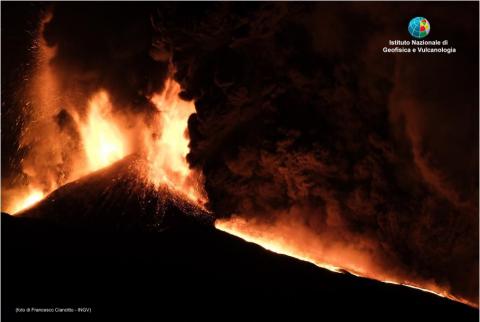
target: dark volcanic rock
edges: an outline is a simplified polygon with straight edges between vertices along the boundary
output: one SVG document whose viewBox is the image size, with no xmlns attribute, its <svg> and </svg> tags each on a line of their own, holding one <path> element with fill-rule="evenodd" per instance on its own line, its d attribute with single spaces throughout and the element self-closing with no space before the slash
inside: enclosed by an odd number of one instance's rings
<svg viewBox="0 0 480 322">
<path fill-rule="evenodd" d="M 181 200 L 169 191 L 158 191 L 148 187 L 135 174 L 139 159 L 130 157 L 107 168 L 60 188 L 34 207 L 14 217 L 2 213 L 2 270 L 3 292 L 9 296 L 2 296 L 2 321 L 29 320 L 34 321 L 57 318 L 67 321 L 74 319 L 110 321 L 114 320 L 143 321 L 162 320 L 177 321 L 189 318 L 228 321 L 236 318 L 268 321 L 282 317 L 287 313 L 296 315 L 294 321 L 309 320 L 312 316 L 325 321 L 358 320 L 427 319 L 432 320 L 477 321 L 478 310 L 431 294 L 403 287 L 326 271 L 306 262 L 267 251 L 261 247 L 215 229 L 209 215 Z M 90 307 L 93 313 L 38 314 L 14 313 L 17 307 L 34 307 L 41 308 Z"/>
<path fill-rule="evenodd" d="M 139 156 L 131 155 L 107 167 L 61 187 L 50 194 L 43 201 L 31 208 L 25 210 L 18 215 L 22 217 L 41 218 L 66 225 L 87 226 L 89 230 L 160 230 L 176 222 L 195 219 L 197 223 L 213 224 L 213 219 L 206 212 L 182 198 L 174 192 L 166 188 L 157 189 L 146 181 L 142 175 L 142 171 L 145 167 L 145 163 Z"/>
</svg>

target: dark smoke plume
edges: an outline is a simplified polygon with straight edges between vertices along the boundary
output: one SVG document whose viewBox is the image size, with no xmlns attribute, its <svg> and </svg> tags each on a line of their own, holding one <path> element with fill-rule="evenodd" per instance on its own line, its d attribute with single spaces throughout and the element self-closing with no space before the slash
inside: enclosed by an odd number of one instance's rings
<svg viewBox="0 0 480 322">
<path fill-rule="evenodd" d="M 56 3 L 43 35 L 48 44 L 56 47 L 56 54 L 50 64 L 59 78 L 63 98 L 81 111 L 89 97 L 100 88 L 108 90 L 115 109 L 147 116 L 155 111 L 148 98 L 163 87 L 169 63 L 173 63 L 176 80 L 183 86 L 182 98 L 195 100 L 197 113 L 189 119 L 191 151 L 188 157 L 191 166 L 203 170 L 211 210 L 220 217 L 240 216 L 270 223 L 292 221 L 307 229 L 320 239 L 361 248 L 384 270 L 394 271 L 406 278 L 428 280 L 451 289 L 452 293 L 476 302 L 478 298 L 478 99 L 476 95 L 478 87 L 478 4 L 426 4 L 214 3 L 111 4 L 107 3 Z M 410 17 L 425 15 L 432 24 L 431 39 L 449 39 L 458 51 L 452 55 L 388 55 L 381 52 L 389 39 L 408 39 L 406 28 Z M 67 151 L 62 151 L 63 172 L 68 172 L 70 150 L 77 149 L 78 133 L 67 106 L 60 107 L 52 120 L 62 134 L 58 137 L 69 142 Z"/>
<path fill-rule="evenodd" d="M 478 298 L 478 98 L 473 95 L 478 87 L 477 71 L 478 67 L 478 13 L 472 6 L 394 4 L 384 5 L 359 4 L 216 3 L 197 5 L 162 5 L 154 22 L 159 35 L 155 41 L 156 55 L 171 57 L 176 70 L 175 78 L 183 86 L 185 98 L 195 99 L 197 113 L 188 120 L 192 147 L 188 159 L 191 165 L 203 171 L 211 209 L 219 216 L 239 215 L 273 223 L 282 216 L 300 223 L 323 238 L 327 237 L 347 245 L 363 241 L 365 250 L 385 270 L 395 271 L 407 278 L 427 280 L 450 289 L 452 293 L 476 302 Z M 457 48 L 457 55 L 401 56 L 381 53 L 389 39 L 408 39 L 406 28 L 409 19 L 421 13 L 432 21 L 432 39 L 450 39 Z M 452 23 L 451 15 L 464 17 Z"/>
<path fill-rule="evenodd" d="M 79 100 L 79 106 L 95 92 L 105 88 L 112 97 L 114 106 L 118 108 L 128 108 L 141 112 L 150 112 L 154 109 L 148 99 L 152 94 L 161 90 L 168 72 L 168 62 L 153 59 L 150 53 L 153 38 L 150 16 L 152 12 L 152 6 L 146 3 L 140 4 L 127 3 L 120 6 L 113 3 L 67 3 L 55 5 L 52 10 L 53 18 L 45 25 L 44 36 L 49 46 L 55 46 L 57 51 L 51 63 L 60 80 L 63 91 Z"/>
</svg>

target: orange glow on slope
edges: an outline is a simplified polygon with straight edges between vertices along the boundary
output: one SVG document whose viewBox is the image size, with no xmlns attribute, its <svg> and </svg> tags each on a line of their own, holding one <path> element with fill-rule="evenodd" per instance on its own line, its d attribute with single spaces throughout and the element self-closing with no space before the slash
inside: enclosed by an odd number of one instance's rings
<svg viewBox="0 0 480 322">
<path fill-rule="evenodd" d="M 394 272 L 385 272 L 375 268 L 364 255 L 346 248 L 342 249 L 335 247 L 325 247 L 318 240 L 318 236 L 313 236 L 311 232 L 299 226 L 292 225 L 288 223 L 275 223 L 265 224 L 235 216 L 228 219 L 216 219 L 215 228 L 261 246 L 266 249 L 276 253 L 285 255 L 309 262 L 319 267 L 338 273 L 347 272 L 355 276 L 373 279 L 386 283 L 405 286 L 454 300 L 478 308 L 478 304 L 459 297 L 454 296 L 434 283 L 427 281 L 412 282 L 396 277 Z"/>
<path fill-rule="evenodd" d="M 125 156 L 126 152 L 124 140 L 122 133 L 118 126 L 112 120 L 112 108 L 106 91 L 100 91 L 89 101 L 89 110 L 86 123 L 79 126 L 82 140 L 88 163 L 88 173 L 97 170 L 109 165 Z"/>
<path fill-rule="evenodd" d="M 229 219 L 217 219 L 214 226 L 218 229 L 239 237 L 245 240 L 259 245 L 266 249 L 277 253 L 286 255 L 310 262 L 318 266 L 340 274 L 345 268 L 340 264 L 342 260 L 335 259 L 336 251 L 327 250 L 323 247 L 315 242 L 316 238 L 309 238 L 312 233 L 305 230 L 300 231 L 298 227 L 288 225 L 284 225 L 260 223 L 256 221 L 243 219 L 235 216 Z M 352 261 L 349 272 L 357 276 L 366 269 Z M 329 262 L 321 259 L 325 257 L 329 258 Z M 295 237 L 301 235 L 301 240 Z M 362 258 L 357 253 L 357 258 Z M 353 258 L 355 254 L 350 252 Z M 304 244 L 299 241 L 304 240 Z M 345 257 L 345 252 L 341 257 Z M 355 261 L 360 263 L 360 260 Z"/>
<path fill-rule="evenodd" d="M 15 201 L 14 207 L 11 213 L 15 213 L 21 210 L 26 209 L 32 206 L 44 198 L 45 196 L 43 192 L 39 190 L 33 189 L 24 196 L 20 197 L 19 199 Z"/>
</svg>

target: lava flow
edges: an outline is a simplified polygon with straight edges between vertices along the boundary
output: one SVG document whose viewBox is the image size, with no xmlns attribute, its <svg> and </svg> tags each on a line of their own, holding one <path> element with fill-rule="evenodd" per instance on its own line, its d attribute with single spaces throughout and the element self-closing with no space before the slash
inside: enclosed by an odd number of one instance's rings
<svg viewBox="0 0 480 322">
<path fill-rule="evenodd" d="M 205 206 L 206 198 L 202 186 L 202 177 L 198 171 L 190 168 L 186 158 L 189 151 L 189 141 L 187 127 L 189 117 L 196 111 L 194 103 L 179 99 L 180 85 L 171 78 L 166 80 L 163 91 L 156 93 L 149 100 L 156 109 L 148 123 L 141 117 L 117 111 L 106 89 L 98 88 L 84 103 L 72 102 L 71 98 L 60 90 L 55 73 L 48 64 L 56 49 L 48 47 L 39 35 L 37 69 L 34 76 L 31 98 L 32 110 L 21 143 L 29 150 L 22 164 L 23 179 L 19 185 L 7 190 L 2 209 L 15 214 L 35 204 L 59 187 L 105 167 L 133 153 L 139 153 L 146 161 L 146 167 L 141 174 L 149 183 L 157 188 L 167 188 L 200 207 Z M 266 224 L 245 220 L 239 216 L 215 221 L 216 228 L 262 246 L 268 250 L 300 259 L 337 273 L 349 272 L 354 275 L 406 286 L 429 292 L 474 306 L 478 305 L 454 296 L 448 291 L 429 281 L 411 282 L 376 266 L 369 257 L 354 247 L 325 245 L 311 231 L 284 223 Z"/>
<path fill-rule="evenodd" d="M 306 228 L 296 222 L 283 222 L 279 220 L 275 223 L 264 224 L 253 220 L 247 220 L 238 216 L 226 219 L 218 219 L 214 222 L 216 228 L 249 242 L 257 244 L 270 251 L 292 257 L 309 262 L 319 267 L 338 273 L 349 273 L 356 276 L 380 281 L 385 283 L 405 286 L 463 303 L 478 308 L 478 304 L 454 295 L 432 282 L 427 281 L 417 282 L 411 282 L 400 278 L 393 273 L 376 268 L 366 256 L 352 248 L 343 246 L 339 247 L 330 245 L 325 246 L 319 238 Z"/>
</svg>

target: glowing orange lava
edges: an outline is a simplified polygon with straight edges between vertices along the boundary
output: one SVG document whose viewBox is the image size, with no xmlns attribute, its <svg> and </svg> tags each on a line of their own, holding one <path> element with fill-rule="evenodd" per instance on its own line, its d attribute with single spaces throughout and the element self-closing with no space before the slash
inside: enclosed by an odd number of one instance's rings
<svg viewBox="0 0 480 322">
<path fill-rule="evenodd" d="M 65 107 L 73 119 L 74 125 L 79 134 L 79 149 L 74 151 L 65 147 L 68 143 L 63 140 L 56 124 L 52 121 L 61 109 L 63 94 L 59 91 L 56 76 L 49 63 L 55 55 L 55 48 L 49 48 L 39 35 L 37 67 L 33 80 L 30 111 L 32 115 L 22 140 L 22 145 L 31 147 L 29 155 L 22 164 L 23 175 L 27 178 L 22 186 L 7 190 L 8 202 L 2 204 L 2 209 L 14 214 L 35 204 L 56 188 L 87 174 L 107 166 L 131 153 L 138 152 L 147 160 L 143 175 L 150 183 L 159 188 L 167 187 L 200 207 L 205 204 L 206 200 L 200 173 L 190 168 L 186 158 L 189 151 L 189 140 L 187 130 L 188 119 L 195 111 L 194 103 L 179 99 L 180 85 L 171 79 L 167 80 L 163 91 L 152 96 L 151 101 L 158 111 L 148 125 L 139 120 L 140 130 L 136 132 L 129 132 L 121 121 L 122 117 L 114 114 L 115 109 L 110 100 L 108 92 L 100 89 L 90 97 L 85 107 L 85 114 L 81 114 L 72 107 Z M 388 283 L 399 284 L 429 292 L 474 306 L 478 305 L 453 296 L 433 283 L 424 282 L 418 283 L 403 280 L 375 266 L 356 245 L 350 246 L 322 243 L 314 233 L 305 228 L 282 223 L 265 224 L 236 217 L 228 219 L 220 219 L 215 222 L 216 228 L 262 246 L 268 250 L 300 259 L 337 273 L 348 272 L 354 275 L 378 280 Z M 59 167 L 64 165 L 71 171 L 58 171 Z M 43 24 L 51 18 L 47 17 L 42 23 L 39 34 L 43 31 Z M 69 158 L 65 158 L 66 150 L 70 153 Z M 132 146 L 132 142 L 137 142 L 137 146 Z"/>
<path fill-rule="evenodd" d="M 80 135 L 80 152 L 76 152 L 73 169 L 61 184 L 75 180 L 82 176 L 107 166 L 133 152 L 137 152 L 143 155 L 147 161 L 142 176 L 150 183 L 159 188 L 168 187 L 171 191 L 186 198 L 202 209 L 206 199 L 201 186 L 201 177 L 199 173 L 189 168 L 186 156 L 189 151 L 189 140 L 187 136 L 187 125 L 188 119 L 195 110 L 194 103 L 179 99 L 180 85 L 169 78 L 163 91 L 154 95 L 151 100 L 158 110 L 158 112 L 149 126 L 141 122 L 139 131 L 129 132 L 121 122 L 121 117 L 116 116 L 108 94 L 105 90 L 98 90 L 88 101 L 86 114 L 83 118 L 75 110 L 71 111 L 72 116 Z M 10 201 L 7 206 L 1 205 L 7 211 L 14 214 L 31 205 L 30 200 L 38 201 L 52 191 L 59 187 L 58 180 L 50 180 L 49 186 L 45 186 L 41 181 L 38 185 L 34 180 L 38 172 L 33 161 L 28 172 L 31 173 L 32 180 L 27 187 L 21 187 L 8 194 L 25 196 Z M 33 155 L 31 159 L 37 163 L 63 143 L 52 131 L 39 131 L 38 136 L 50 144 L 38 146 L 38 155 Z M 140 146 L 131 149 L 131 143 L 139 133 L 144 136 Z M 41 165 L 49 170 L 55 167 L 54 163 Z M 30 197 L 29 191 L 35 191 L 34 197 Z"/>
<path fill-rule="evenodd" d="M 40 200 L 52 191 L 65 184 L 107 166 L 131 153 L 137 153 L 147 160 L 146 165 L 141 174 L 148 182 L 158 188 L 166 187 L 177 195 L 185 198 L 202 208 L 206 201 L 201 182 L 201 174 L 189 168 L 186 156 L 189 151 L 189 139 L 187 135 L 187 125 L 189 116 L 196 111 L 193 103 L 179 99 L 180 86 L 172 79 L 166 79 L 164 90 L 153 95 L 150 100 L 158 111 L 147 122 L 141 116 L 129 114 L 124 107 L 113 106 L 108 92 L 100 88 L 85 100 L 84 93 L 81 89 L 68 88 L 68 92 L 62 89 L 57 72 L 50 63 L 56 54 L 56 48 L 48 46 L 43 36 L 45 25 L 52 19 L 52 13 L 48 11 L 40 22 L 32 48 L 36 60 L 25 93 L 25 101 L 29 101 L 24 110 L 25 122 L 20 140 L 20 147 L 28 151 L 21 164 L 22 172 L 14 186 L 2 187 L 2 210 L 14 214 Z M 72 120 L 68 130 L 63 131 L 57 120 L 61 113 Z"/>
<path fill-rule="evenodd" d="M 30 190 L 32 191 L 27 191 L 25 195 L 18 198 L 14 204 L 12 211 L 12 213 L 16 213 L 21 210 L 26 209 L 32 206 L 41 200 L 45 197 L 45 195 L 42 191 L 34 189 Z"/>
<path fill-rule="evenodd" d="M 189 139 L 187 136 L 187 125 L 189 116 L 195 112 L 195 107 L 193 102 L 188 102 L 179 98 L 180 89 L 180 85 L 171 79 L 165 82 L 165 88 L 162 93 L 154 95 L 151 100 L 158 110 L 159 137 L 152 136 L 151 132 L 146 132 L 145 140 L 145 144 L 147 151 L 147 159 L 149 167 L 147 176 L 152 183 L 156 186 L 164 185 L 186 197 L 197 205 L 201 206 L 205 203 L 205 199 L 201 184 L 200 174 L 190 169 L 186 157 L 189 151 Z"/>
<path fill-rule="evenodd" d="M 230 219 L 217 219 L 214 226 L 218 229 L 241 238 L 245 240 L 259 245 L 266 249 L 276 253 L 282 254 L 313 263 L 318 266 L 337 273 L 341 272 L 341 268 L 339 267 L 315 260 L 312 255 L 298 247 L 298 243 L 293 243 L 289 240 L 288 235 L 283 235 L 265 226 L 267 225 L 255 224 L 239 217 L 234 217 Z"/>
<path fill-rule="evenodd" d="M 97 170 L 109 165 L 122 158 L 126 155 L 125 141 L 121 130 L 113 120 L 112 111 L 112 107 L 107 94 L 105 91 L 101 91 L 92 97 L 89 103 L 89 110 L 86 123 L 79 126 L 84 149 L 88 160 L 88 172 Z"/>
<path fill-rule="evenodd" d="M 318 240 L 318 236 L 311 236 L 312 233 L 300 226 L 291 225 L 287 223 L 277 223 L 263 224 L 253 220 L 247 220 L 237 216 L 227 219 L 217 219 L 215 223 L 215 227 L 220 230 L 241 238 L 248 242 L 257 244 L 268 250 L 276 253 L 285 255 L 309 262 L 319 267 L 338 273 L 343 273 L 347 272 L 355 276 L 373 279 L 386 283 L 406 286 L 412 288 L 454 300 L 478 308 L 478 304 L 453 295 L 432 282 L 422 281 L 417 283 L 403 280 L 400 280 L 395 276 L 374 268 L 363 255 L 348 249 L 344 249 L 340 250 L 334 247 L 329 251 Z"/>
</svg>

